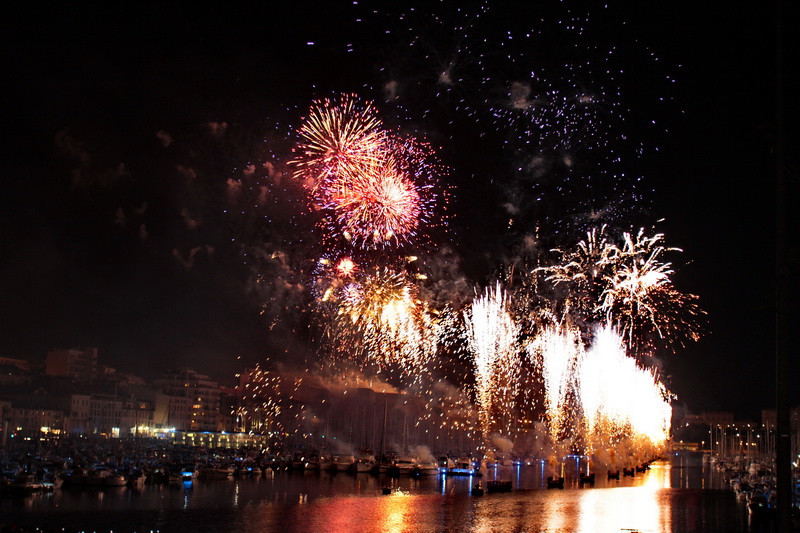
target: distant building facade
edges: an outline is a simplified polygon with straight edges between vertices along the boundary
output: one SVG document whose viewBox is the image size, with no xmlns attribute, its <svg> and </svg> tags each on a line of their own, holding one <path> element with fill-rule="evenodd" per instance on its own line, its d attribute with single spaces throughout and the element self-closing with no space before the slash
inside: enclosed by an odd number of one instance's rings
<svg viewBox="0 0 800 533">
<path fill-rule="evenodd" d="M 97 370 L 98 350 L 95 346 L 90 348 L 82 349 L 77 348 L 52 350 L 47 353 L 45 361 L 45 375 L 50 376 L 68 376 L 78 381 L 87 382 L 97 378 Z"/>
<path fill-rule="evenodd" d="M 219 384 L 208 377 L 190 369 L 166 371 L 161 377 L 153 381 L 153 385 L 163 393 L 170 397 L 168 410 L 169 426 L 179 430 L 200 431 L 221 431 L 226 429 L 227 422 L 230 417 L 223 413 L 220 400 L 221 392 Z"/>
</svg>

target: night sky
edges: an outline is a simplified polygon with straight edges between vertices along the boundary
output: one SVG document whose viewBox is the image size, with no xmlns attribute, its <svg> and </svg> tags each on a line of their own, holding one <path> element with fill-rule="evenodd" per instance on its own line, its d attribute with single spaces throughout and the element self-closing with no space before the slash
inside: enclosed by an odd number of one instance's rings
<svg viewBox="0 0 800 533">
<path fill-rule="evenodd" d="M 319 253 L 312 222 L 288 175 L 274 179 L 291 156 L 292 134 L 314 98 L 352 91 L 375 101 L 388 123 L 425 135 L 450 171 L 442 178 L 449 195 L 447 224 L 431 229 L 432 241 L 453 250 L 467 287 L 486 285 L 516 233 L 507 229 L 504 193 L 524 185 L 508 175 L 513 162 L 499 135 L 457 108 L 462 100 L 477 108 L 489 86 L 506 87 L 522 72 L 543 71 L 557 79 L 559 65 L 585 55 L 594 64 L 580 81 L 588 88 L 618 86 L 622 130 L 642 146 L 640 158 L 621 146 L 622 171 L 635 177 L 631 225 L 655 226 L 680 253 L 673 257 L 676 288 L 699 296 L 709 322 L 704 339 L 662 357 L 672 390 L 691 410 L 731 410 L 754 417 L 773 404 L 774 358 L 774 11 L 768 6 L 723 2 L 681 3 L 629 8 L 615 2 L 592 13 L 581 37 L 565 28 L 569 12 L 584 18 L 588 14 L 572 2 L 533 2 L 525 9 L 454 2 L 420 2 L 417 8 L 334 1 L 237 10 L 222 6 L 143 10 L 133 5 L 116 8 L 16 8 L 3 16 L 1 60 L 5 126 L 2 184 L 0 356 L 40 359 L 52 347 L 99 346 L 101 362 L 150 377 L 171 365 L 188 365 L 228 382 L 246 364 L 269 359 L 298 363 L 313 359 L 316 349 L 303 332 L 308 320 L 301 309 L 297 269 L 307 268 L 297 257 Z M 436 65 L 424 63 L 409 35 L 446 57 L 450 43 L 462 43 L 463 78 L 442 95 L 429 80 Z M 791 56 L 787 85 L 788 169 L 791 214 L 797 189 L 796 56 Z M 575 42 L 615 50 L 614 64 L 625 71 L 603 80 L 599 51 L 574 47 Z M 403 109 L 380 102 L 390 80 L 408 89 Z M 530 28 L 540 29 L 530 50 L 508 40 Z M 479 57 L 491 82 L 480 86 L 469 81 Z M 500 57 L 513 52 L 526 59 L 504 69 Z M 257 208 L 258 180 L 271 183 Z M 277 249 L 288 255 L 285 264 L 265 257 Z M 572 200 L 561 196 L 551 204 L 554 211 Z M 796 260 L 796 231 L 788 242 Z M 465 19 L 473 29 L 455 31 Z"/>
</svg>

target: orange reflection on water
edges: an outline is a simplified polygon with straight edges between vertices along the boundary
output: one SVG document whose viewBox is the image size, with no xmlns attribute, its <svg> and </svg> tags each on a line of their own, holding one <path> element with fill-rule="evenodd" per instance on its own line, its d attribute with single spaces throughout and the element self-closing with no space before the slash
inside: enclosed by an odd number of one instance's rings
<svg viewBox="0 0 800 533">
<path fill-rule="evenodd" d="M 382 518 L 382 531 L 390 533 L 400 533 L 409 530 L 411 524 L 409 521 L 413 498 L 407 493 L 400 490 L 396 490 L 389 496 L 381 500 L 382 504 L 379 507 L 379 513 Z"/>
<path fill-rule="evenodd" d="M 641 486 L 655 490 L 662 489 L 667 489 L 672 487 L 671 482 L 671 467 L 669 463 L 663 462 L 656 462 L 651 465 L 649 470 L 645 476 Z"/>
<path fill-rule="evenodd" d="M 547 495 L 539 501 L 536 520 L 545 526 L 541 531 L 552 532 L 568 531 L 582 533 L 617 531 L 657 532 L 671 531 L 671 501 L 667 498 L 662 498 L 663 490 L 671 488 L 669 464 L 655 462 L 647 473 L 637 473 L 634 486 L 622 487 L 573 488 L 563 491 L 547 491 Z"/>
<path fill-rule="evenodd" d="M 609 489 L 592 489 L 583 491 L 579 503 L 579 512 L 577 532 L 623 531 L 650 532 L 671 531 L 671 507 L 659 497 L 662 490 L 670 488 L 670 466 L 665 463 L 652 464 L 651 469 L 646 474 L 638 473 L 636 477 L 642 480 L 638 486 Z"/>
</svg>

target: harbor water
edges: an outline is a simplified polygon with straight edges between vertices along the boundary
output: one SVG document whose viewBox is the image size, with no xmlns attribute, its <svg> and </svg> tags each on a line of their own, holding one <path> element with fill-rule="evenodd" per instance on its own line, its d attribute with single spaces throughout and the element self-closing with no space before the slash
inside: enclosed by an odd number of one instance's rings
<svg viewBox="0 0 800 533">
<path fill-rule="evenodd" d="M 200 479 L 175 485 L 148 484 L 138 491 L 127 487 L 97 489 L 77 487 L 0 499 L 0 524 L 56 531 L 197 533 L 258 532 L 529 532 L 556 533 L 579 532 L 651 532 L 672 533 L 770 531 L 771 523 L 752 522 L 743 502 L 738 502 L 719 472 L 703 463 L 699 454 L 680 453 L 652 464 L 648 471 L 616 480 L 598 472 L 594 485 L 582 484 L 573 476 L 567 476 L 565 489 L 547 489 L 545 464 L 491 467 L 481 478 L 465 476 L 388 477 L 351 473 L 269 470 L 262 476 L 212 480 Z M 479 483 L 485 486 L 492 479 L 512 481 L 512 492 L 475 495 L 471 489 Z"/>
</svg>

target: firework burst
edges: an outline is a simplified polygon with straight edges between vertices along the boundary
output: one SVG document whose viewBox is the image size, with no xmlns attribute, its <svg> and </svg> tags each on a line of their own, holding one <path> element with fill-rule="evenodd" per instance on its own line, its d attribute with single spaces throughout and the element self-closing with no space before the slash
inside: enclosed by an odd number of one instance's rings
<svg viewBox="0 0 800 533">
<path fill-rule="evenodd" d="M 664 234 L 647 235 L 642 228 L 637 234 L 623 233 L 621 246 L 607 236 L 607 228 L 603 227 L 588 231 L 586 239 L 579 242 L 575 250 L 571 252 L 556 250 L 562 260 L 556 264 L 536 269 L 546 273 L 546 280 L 563 289 L 563 307 L 570 310 L 578 319 L 587 323 L 607 322 L 625 335 L 628 349 L 637 356 L 651 355 L 659 343 L 673 348 L 688 339 L 696 340 L 700 337 L 703 312 L 696 303 L 697 296 L 682 293 L 675 289 L 671 280 L 672 264 L 661 259 L 665 253 L 682 250 L 663 247 Z"/>
<path fill-rule="evenodd" d="M 560 255 L 561 261 L 553 266 L 536 269 L 547 273 L 546 279 L 555 285 L 566 289 L 565 304 L 575 312 L 587 318 L 596 318 L 600 317 L 598 304 L 607 285 L 607 278 L 612 275 L 619 256 L 619 251 L 607 238 L 605 225 L 600 228 L 594 228 L 587 232 L 586 238 L 578 243 L 574 251 L 568 253 L 558 249 L 554 251 Z"/>
<path fill-rule="evenodd" d="M 315 101 L 312 105 L 304 123 L 298 131 L 301 140 L 296 149 L 297 157 L 291 162 L 295 167 L 295 177 L 304 181 L 318 202 L 325 203 L 324 189 L 326 185 L 339 180 L 345 174 L 358 175 L 362 169 L 378 162 L 382 156 L 385 136 L 375 108 L 370 104 L 364 104 L 354 95 L 344 95 L 338 99 L 327 99 Z"/>
<path fill-rule="evenodd" d="M 670 278 L 673 272 L 671 263 L 662 261 L 661 257 L 668 251 L 682 251 L 677 248 L 667 248 L 662 245 L 664 234 L 647 236 L 641 228 L 635 237 L 629 233 L 623 233 L 624 245 L 616 250 L 615 268 L 606 276 L 607 286 L 603 293 L 599 309 L 605 314 L 607 322 L 620 330 L 625 336 L 629 350 L 636 355 L 651 355 L 658 342 L 674 347 L 682 344 L 688 338 L 697 341 L 701 332 L 700 322 L 704 313 L 696 303 L 697 297 L 691 294 L 683 294 L 675 289 Z"/>
<path fill-rule="evenodd" d="M 416 235 L 420 224 L 427 222 L 434 203 L 432 184 L 437 166 L 432 163 L 432 151 L 426 143 L 391 135 L 384 129 L 372 104 L 362 104 L 352 95 L 346 95 L 337 101 L 325 100 L 315 102 L 299 132 L 301 139 L 297 149 L 298 157 L 291 162 L 295 167 L 295 177 L 305 182 L 315 208 L 323 212 L 323 225 L 331 236 L 340 236 L 353 245 L 363 248 L 384 248 L 409 241 Z"/>
<path fill-rule="evenodd" d="M 418 225 L 421 206 L 420 194 L 413 181 L 398 169 L 393 160 L 389 159 L 378 164 L 362 169 L 361 173 L 336 182 L 329 190 L 329 202 L 326 206 L 332 209 L 341 232 L 348 241 L 354 241 L 368 247 L 382 247 L 391 242 L 398 240 L 407 240 L 409 236 L 414 234 Z"/>
<path fill-rule="evenodd" d="M 328 332 L 339 354 L 362 366 L 374 366 L 381 370 L 397 368 L 403 376 L 415 379 L 430 365 L 439 343 L 440 331 L 438 315 L 417 297 L 417 287 L 409 281 L 407 274 L 386 268 L 377 268 L 348 279 L 329 292 L 329 309 L 333 316 L 329 323 Z"/>
</svg>

